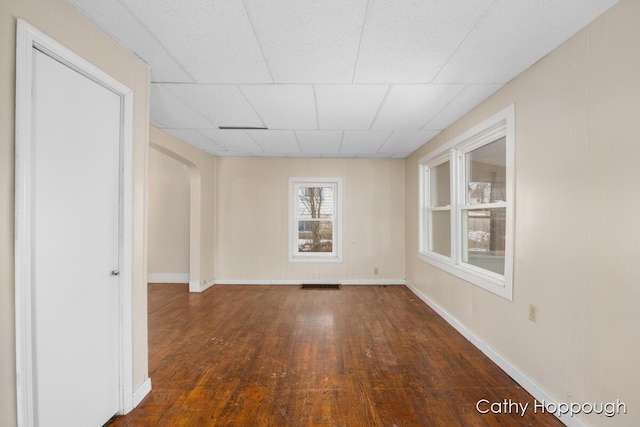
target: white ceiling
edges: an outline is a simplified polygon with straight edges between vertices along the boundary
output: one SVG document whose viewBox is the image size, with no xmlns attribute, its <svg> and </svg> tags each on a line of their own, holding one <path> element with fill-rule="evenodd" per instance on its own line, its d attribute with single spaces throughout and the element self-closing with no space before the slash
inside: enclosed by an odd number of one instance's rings
<svg viewBox="0 0 640 427">
<path fill-rule="evenodd" d="M 226 156 L 404 158 L 612 6 L 616 0 L 195 0 L 69 0 L 81 11 L 151 67 L 151 123 L 213 155 Z M 263 128 L 225 130 L 220 127 Z"/>
</svg>

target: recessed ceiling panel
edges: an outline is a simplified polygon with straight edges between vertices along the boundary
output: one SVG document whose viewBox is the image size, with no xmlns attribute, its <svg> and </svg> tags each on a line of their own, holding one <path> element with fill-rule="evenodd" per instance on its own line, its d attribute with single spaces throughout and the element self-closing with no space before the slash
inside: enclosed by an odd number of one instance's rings
<svg viewBox="0 0 640 427">
<path fill-rule="evenodd" d="M 295 153 L 300 151 L 295 135 L 293 130 L 248 130 L 247 133 L 266 153 Z"/>
<path fill-rule="evenodd" d="M 440 132 L 439 131 L 429 130 L 423 130 L 419 131 L 394 131 L 379 150 L 382 153 L 403 153 L 412 152 L 419 148 Z"/>
<path fill-rule="evenodd" d="M 261 152 L 262 150 L 251 137 L 249 137 L 245 131 L 237 130 L 222 130 L 202 129 L 200 132 L 228 151 L 241 153 L 246 152 L 252 153 Z"/>
<path fill-rule="evenodd" d="M 338 153 L 340 149 L 342 138 L 342 131 L 334 130 L 301 130 L 296 132 L 297 139 L 302 152 L 307 153 Z"/>
<path fill-rule="evenodd" d="M 445 1 L 433 0 L 393 0 L 370 0 L 355 76 L 354 83 L 391 83 L 395 82 L 418 83 L 430 83 L 440 69 L 447 61 L 481 17 L 493 0 L 449 0 Z"/>
<path fill-rule="evenodd" d="M 316 129 L 317 125 L 313 89 L 311 85 L 243 85 L 239 87 L 269 129 Z"/>
<path fill-rule="evenodd" d="M 462 85 L 393 85 L 388 93 L 375 121 L 371 128 L 375 129 L 410 130 L 419 130 L 432 119 L 435 114 L 455 96 L 456 96 L 463 87 Z"/>
<path fill-rule="evenodd" d="M 490 84 L 486 85 L 468 85 L 450 102 L 439 112 L 435 116 L 423 129 L 430 129 L 441 130 L 446 128 L 476 106 L 481 102 L 494 93 L 503 85 L 501 84 Z"/>
<path fill-rule="evenodd" d="M 91 0 L 68 0 L 82 11 L 99 26 L 126 47 L 147 62 L 151 69 L 151 81 L 193 82 L 194 80 L 169 54 L 164 48 L 133 16 L 122 4 L 117 1 Z"/>
<path fill-rule="evenodd" d="M 364 130 L 369 129 L 388 89 L 387 85 L 315 85 L 316 104 L 318 111 L 318 128 L 323 129 L 343 129 Z"/>
<path fill-rule="evenodd" d="M 163 128 L 213 128 L 214 126 L 210 121 L 189 107 L 163 87 L 153 85 L 150 92 L 151 108 L 150 107 L 151 118 L 155 123 L 159 123 Z"/>
<path fill-rule="evenodd" d="M 505 83 L 526 69 L 578 31 L 614 4 L 618 0 L 567 0 L 563 1 L 551 0 L 511 0 L 507 1 L 496 1 L 479 24 L 464 42 L 434 81 L 440 83 Z"/>
<path fill-rule="evenodd" d="M 163 129 L 167 132 L 173 135 L 179 139 L 192 145 L 206 152 L 211 153 L 224 150 L 224 148 L 217 144 L 215 142 L 208 138 L 198 131 L 193 129 Z"/>
<path fill-rule="evenodd" d="M 275 82 L 282 83 L 352 83 L 353 76 L 367 4 L 367 0 L 322 0 L 282 0 L 278 1 L 244 0 L 247 10 Z"/>
<path fill-rule="evenodd" d="M 250 82 L 261 83 L 272 82 L 270 74 L 244 8 L 242 1 L 162 0 L 119 0 L 125 4 L 141 23 L 145 25 L 167 50 L 199 83 L 243 83 Z"/>
<path fill-rule="evenodd" d="M 264 123 L 256 113 L 240 90 L 234 85 L 190 84 L 163 84 L 162 86 L 178 97 L 186 104 L 206 117 L 218 126 L 235 127 L 264 127 Z"/>
<path fill-rule="evenodd" d="M 348 154 L 365 154 L 376 153 L 388 137 L 391 131 L 369 130 L 362 131 L 358 130 L 348 130 L 344 132 L 344 134 L 341 149 L 341 153 Z"/>
</svg>

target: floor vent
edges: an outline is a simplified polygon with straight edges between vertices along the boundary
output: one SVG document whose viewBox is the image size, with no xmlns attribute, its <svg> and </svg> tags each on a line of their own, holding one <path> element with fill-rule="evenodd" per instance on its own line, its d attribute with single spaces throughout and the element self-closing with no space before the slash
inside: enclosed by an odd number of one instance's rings
<svg viewBox="0 0 640 427">
<path fill-rule="evenodd" d="M 338 290 L 340 289 L 340 285 L 338 284 L 302 284 L 301 287 L 302 290 Z"/>
</svg>

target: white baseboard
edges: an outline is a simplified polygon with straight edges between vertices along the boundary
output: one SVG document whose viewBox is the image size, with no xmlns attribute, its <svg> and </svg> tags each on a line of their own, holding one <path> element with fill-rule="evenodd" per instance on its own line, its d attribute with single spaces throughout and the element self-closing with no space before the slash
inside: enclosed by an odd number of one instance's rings
<svg viewBox="0 0 640 427">
<path fill-rule="evenodd" d="M 151 379 L 147 378 L 142 384 L 140 384 L 133 394 L 133 408 L 137 407 L 140 402 L 145 398 L 152 388 L 151 383 Z"/>
<path fill-rule="evenodd" d="M 190 281 L 189 284 L 189 292 L 199 293 L 204 291 L 215 284 L 215 280 L 212 280 L 201 285 L 198 281 Z"/>
<path fill-rule="evenodd" d="M 334 279 L 306 279 L 308 280 L 298 279 L 293 280 L 289 279 L 285 280 L 280 279 L 270 280 L 254 280 L 232 279 L 216 279 L 212 282 L 216 284 L 241 285 L 291 285 L 312 284 L 331 284 L 354 285 L 404 285 L 405 283 L 404 279 L 350 279 L 346 280 Z"/>
<path fill-rule="evenodd" d="M 539 402 L 554 403 L 556 404 L 562 400 L 553 397 L 532 380 L 519 370 L 517 366 L 496 351 L 459 321 L 444 309 L 413 286 L 406 280 L 405 285 L 419 298 L 424 302 L 476 347 L 480 350 L 518 383 Z M 555 414 L 560 421 L 567 426 L 572 427 L 587 427 L 587 425 L 580 419 L 566 415 L 560 417 Z"/>
<path fill-rule="evenodd" d="M 147 283 L 189 283 L 189 273 L 147 273 Z"/>
</svg>

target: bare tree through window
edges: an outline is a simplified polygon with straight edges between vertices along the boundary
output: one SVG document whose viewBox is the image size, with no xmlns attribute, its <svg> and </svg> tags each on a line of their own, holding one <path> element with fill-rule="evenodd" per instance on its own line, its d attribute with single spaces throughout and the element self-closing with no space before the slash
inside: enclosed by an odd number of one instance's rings
<svg viewBox="0 0 640 427">
<path fill-rule="evenodd" d="M 332 252 L 333 248 L 333 187 L 300 187 L 298 193 L 298 250 L 301 252 Z"/>
</svg>

